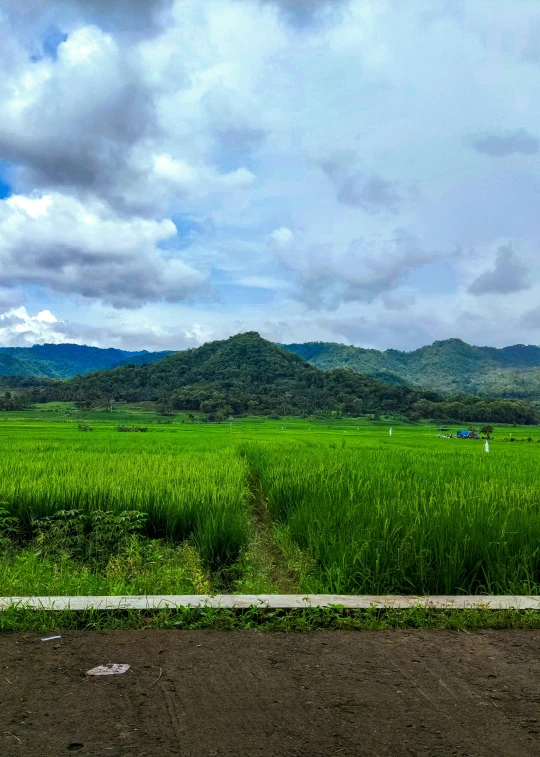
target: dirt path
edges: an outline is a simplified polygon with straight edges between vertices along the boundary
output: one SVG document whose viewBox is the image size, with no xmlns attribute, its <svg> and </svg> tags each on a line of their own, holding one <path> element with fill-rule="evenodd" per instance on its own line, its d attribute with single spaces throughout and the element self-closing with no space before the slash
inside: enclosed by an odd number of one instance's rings
<svg viewBox="0 0 540 757">
<path fill-rule="evenodd" d="M 285 594 L 298 592 L 298 577 L 293 575 L 287 568 L 281 551 L 274 537 L 274 524 L 270 515 L 268 503 L 264 497 L 260 483 L 253 472 L 250 477 L 251 509 L 251 535 L 247 558 L 247 562 L 250 566 L 257 585 L 255 589 L 257 594 L 261 588 L 264 592 Z"/>
<path fill-rule="evenodd" d="M 57 757 L 73 753 L 94 757 L 229 756 L 247 757 L 336 756 L 508 757 L 540 755 L 540 632 L 486 632 L 473 634 L 438 632 L 337 632 L 290 635 L 238 632 L 145 631 L 141 632 L 64 633 L 60 642 L 41 642 L 37 634 L 0 635 L 0 753 L 5 757 Z M 120 677 L 86 678 L 86 669 L 111 662 L 131 664 L 131 670 Z"/>
</svg>

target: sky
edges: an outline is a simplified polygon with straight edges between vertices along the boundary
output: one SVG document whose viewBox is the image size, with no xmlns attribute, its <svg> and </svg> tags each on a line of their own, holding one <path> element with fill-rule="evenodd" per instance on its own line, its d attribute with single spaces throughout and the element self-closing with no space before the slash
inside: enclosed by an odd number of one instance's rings
<svg viewBox="0 0 540 757">
<path fill-rule="evenodd" d="M 250 330 L 277 342 L 332 341 L 372 348 L 411 350 L 440 339 L 460 338 L 476 345 L 540 344 L 540 4 L 533 0 L 238 0 L 0 0 L 0 346 L 69 342 L 135 350 L 183 349 Z"/>
</svg>

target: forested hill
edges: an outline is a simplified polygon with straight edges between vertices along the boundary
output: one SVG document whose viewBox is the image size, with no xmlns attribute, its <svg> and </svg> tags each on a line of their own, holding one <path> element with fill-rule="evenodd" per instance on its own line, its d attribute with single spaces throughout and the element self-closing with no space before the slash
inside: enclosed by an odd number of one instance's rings
<svg viewBox="0 0 540 757">
<path fill-rule="evenodd" d="M 346 368 L 389 385 L 414 387 L 438 392 L 443 395 L 467 394 L 480 396 L 527 400 L 540 410 L 540 346 L 517 345 L 501 349 L 471 346 L 458 339 L 450 339 L 410 352 L 395 350 L 380 351 L 323 342 L 281 345 L 286 350 L 299 356 L 316 367 L 326 371 L 338 368 Z M 105 349 L 73 344 L 46 344 L 25 348 L 0 348 L 0 377 L 9 377 L 9 386 L 24 386 L 43 383 L 43 379 L 67 378 L 131 364 L 139 366 L 160 361 L 169 355 L 178 354 L 169 352 L 133 352 L 111 348 Z"/>
<path fill-rule="evenodd" d="M 108 368 L 133 361 L 139 364 L 162 359 L 170 352 L 151 353 L 146 351 L 138 352 L 133 352 L 111 348 L 105 349 L 74 344 L 46 344 L 34 345 L 30 348 L 16 347 L 8 347 L 0 348 L 0 376 L 47 378 L 70 378 L 78 374 L 83 374 Z"/>
<path fill-rule="evenodd" d="M 483 396 L 517 398 L 540 401 L 540 347 L 532 345 L 514 345 L 502 349 L 472 346 L 458 339 L 449 339 L 409 352 L 394 350 L 379 351 L 333 343 L 317 342 L 281 345 L 287 350 L 300 356 L 315 366 L 325 370 L 348 368 L 360 373 L 394 385 L 405 385 L 429 388 L 444 394 L 466 393 Z"/>
<path fill-rule="evenodd" d="M 171 354 L 158 362 L 141 365 L 130 365 L 74 378 L 34 392 L 34 401 L 71 400 L 82 402 L 125 401 L 155 401 L 172 410 L 202 411 L 212 418 L 221 419 L 229 415 L 252 414 L 302 415 L 335 412 L 350 416 L 367 414 L 398 413 L 412 418 L 429 417 L 470 421 L 530 423 L 537 422 L 538 418 L 532 409 L 523 403 L 471 398 L 462 398 L 444 401 L 434 392 L 415 389 L 405 386 L 391 386 L 346 369 L 323 371 L 311 365 L 298 356 L 262 338 L 255 332 L 247 332 L 223 341 L 210 342 L 198 348 Z"/>
</svg>

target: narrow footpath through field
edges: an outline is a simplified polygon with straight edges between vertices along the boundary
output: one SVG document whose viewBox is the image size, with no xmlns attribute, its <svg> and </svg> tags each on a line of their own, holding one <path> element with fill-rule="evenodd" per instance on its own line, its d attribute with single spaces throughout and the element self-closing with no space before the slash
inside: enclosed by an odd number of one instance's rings
<svg viewBox="0 0 540 757">
<path fill-rule="evenodd" d="M 288 635 L 255 632 L 175 631 L 132 631 L 128 632 L 62 632 L 62 639 L 44 642 L 34 633 L 0 635 L 0 753 L 5 757 L 56 757 L 73 753 L 95 757 L 155 757 L 169 754 L 190 757 L 332 756 L 395 757 L 417 755 L 424 757 L 480 757 L 537 756 L 540 752 L 540 631 L 491 631 L 472 633 L 430 632 L 324 632 Z M 89 678 L 84 672 L 96 665 L 124 662 L 132 667 L 120 676 Z"/>
</svg>

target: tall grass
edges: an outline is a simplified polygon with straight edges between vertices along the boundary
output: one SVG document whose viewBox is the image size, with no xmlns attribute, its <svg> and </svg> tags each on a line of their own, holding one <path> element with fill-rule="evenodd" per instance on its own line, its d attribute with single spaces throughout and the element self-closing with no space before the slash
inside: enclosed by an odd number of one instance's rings
<svg viewBox="0 0 540 757">
<path fill-rule="evenodd" d="M 539 490 L 540 444 L 504 444 L 498 431 L 487 455 L 481 442 L 436 439 L 433 427 L 400 427 L 390 441 L 387 428 L 365 423 L 337 425 L 296 421 L 241 421 L 230 426 L 183 424 L 151 427 L 147 434 L 120 434 L 114 431 L 115 421 L 93 423 L 94 433 L 80 434 L 74 421 L 0 418 L 0 502 L 26 523 L 64 509 L 115 511 L 140 510 L 148 513 L 148 535 L 193 543 L 208 569 L 217 570 L 238 560 L 237 569 L 249 571 L 249 550 L 257 518 L 250 517 L 250 479 L 254 474 L 259 480 L 282 546 L 289 545 L 302 591 L 348 593 L 540 593 L 540 494 Z M 278 553 L 269 546 L 267 556 L 273 560 Z"/>
<path fill-rule="evenodd" d="M 0 501 L 5 501 L 8 510 L 26 522 L 64 509 L 124 511 L 139 510 L 148 513 L 149 535 L 166 536 L 177 541 L 192 538 L 206 564 L 213 568 L 232 562 L 246 542 L 249 528 L 247 475 L 245 461 L 229 449 L 204 451 L 186 449 L 171 438 L 162 441 L 158 436 L 118 435 L 111 433 L 85 436 L 83 443 L 70 434 L 54 439 L 38 440 L 25 435 L 17 439 L 17 443 L 0 455 Z"/>
<path fill-rule="evenodd" d="M 311 557 L 316 567 L 314 575 L 305 580 L 303 589 L 344 593 L 418 593 L 423 594 L 482 593 L 540 593 L 540 500 L 538 484 L 539 451 L 537 447 L 497 447 L 496 454 L 485 455 L 483 446 L 453 441 L 435 450 L 385 447 L 340 447 L 322 443 L 248 444 L 242 449 L 261 483 L 273 517 L 288 537 Z"/>
</svg>

